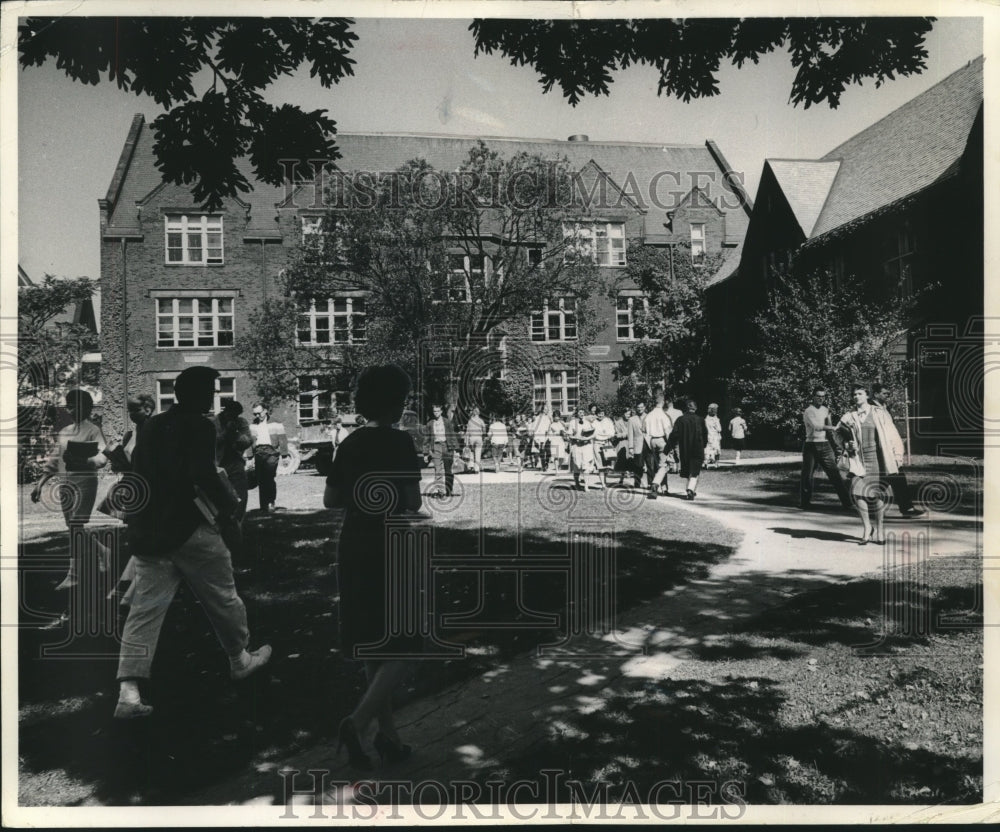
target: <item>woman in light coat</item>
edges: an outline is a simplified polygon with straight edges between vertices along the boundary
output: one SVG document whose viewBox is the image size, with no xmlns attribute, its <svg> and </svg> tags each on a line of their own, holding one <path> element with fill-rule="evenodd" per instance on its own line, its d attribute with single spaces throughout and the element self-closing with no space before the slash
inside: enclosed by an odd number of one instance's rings
<svg viewBox="0 0 1000 832">
<path fill-rule="evenodd" d="M 837 434 L 845 440 L 849 463 L 850 494 L 862 522 L 863 532 L 860 544 L 864 545 L 870 540 L 878 544 L 884 544 L 884 515 L 888 500 L 889 487 L 885 475 L 897 473 L 903 458 L 903 443 L 891 418 L 885 408 L 869 401 L 867 385 L 857 384 L 852 388 L 855 408 L 843 415 L 837 427 Z"/>
</svg>

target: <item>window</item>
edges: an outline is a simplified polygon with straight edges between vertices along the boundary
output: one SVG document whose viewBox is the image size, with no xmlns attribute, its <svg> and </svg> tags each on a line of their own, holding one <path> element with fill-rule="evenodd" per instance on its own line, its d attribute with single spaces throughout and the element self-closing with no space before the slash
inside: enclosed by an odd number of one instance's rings
<svg viewBox="0 0 1000 832">
<path fill-rule="evenodd" d="M 334 411 L 340 411 L 349 409 L 351 405 L 350 391 L 344 390 L 338 390 L 333 380 L 327 377 L 302 376 L 298 378 L 299 393 L 298 398 L 298 420 L 300 424 L 313 421 L 321 421 L 331 418 Z"/>
<path fill-rule="evenodd" d="M 216 385 L 216 389 L 213 406 L 213 413 L 217 413 L 221 410 L 224 403 L 235 399 L 235 379 L 231 377 L 218 377 Z M 158 379 L 157 384 L 157 412 L 163 412 L 171 407 L 176 401 L 174 391 L 174 379 Z"/>
<path fill-rule="evenodd" d="M 534 404 L 536 408 L 540 405 L 551 407 L 553 412 L 558 411 L 563 414 L 571 411 L 576 408 L 578 399 L 578 375 L 576 370 L 568 369 L 564 370 L 535 370 L 533 390 L 534 394 Z"/>
<path fill-rule="evenodd" d="M 157 297 L 157 348 L 232 347 L 234 334 L 233 297 Z"/>
<path fill-rule="evenodd" d="M 484 282 L 486 270 L 486 258 L 482 255 L 468 255 L 460 253 L 451 253 L 447 257 L 448 270 L 445 276 L 445 284 L 436 300 L 440 301 L 461 302 L 470 302 L 471 281 L 476 281 L 481 284 Z"/>
<path fill-rule="evenodd" d="M 912 296 L 914 289 L 912 273 L 916 243 L 909 221 L 904 221 L 883 243 L 883 269 L 886 276 L 892 286 L 896 287 L 899 297 L 904 299 Z"/>
<path fill-rule="evenodd" d="M 564 224 L 563 229 L 564 237 L 575 238 L 569 243 L 573 250 L 582 258 L 591 258 L 594 263 L 600 266 L 626 266 L 624 223 L 617 222 L 578 222 Z"/>
<path fill-rule="evenodd" d="M 705 244 L 705 223 L 691 223 L 690 226 L 692 263 L 697 266 L 704 265 L 706 251 Z"/>
<path fill-rule="evenodd" d="M 366 339 L 366 299 L 362 297 L 335 297 L 330 299 L 312 301 L 307 308 L 303 308 L 299 318 L 298 333 L 298 340 L 300 344 L 311 346 L 334 344 L 347 344 L 364 343 Z"/>
<path fill-rule="evenodd" d="M 640 340 L 643 336 L 641 332 L 636 330 L 635 311 L 638 309 L 644 312 L 648 310 L 648 299 L 644 296 L 619 294 L 616 303 L 616 316 L 617 338 L 619 342 Z"/>
<path fill-rule="evenodd" d="M 540 311 L 533 312 L 531 316 L 531 340 L 537 342 L 577 340 L 576 298 L 571 297 L 555 298 Z"/>
<path fill-rule="evenodd" d="M 182 215 L 165 217 L 166 259 L 167 264 L 200 265 L 221 265 L 223 261 L 222 217 L 206 215 Z"/>
<path fill-rule="evenodd" d="M 302 236 L 302 244 L 305 245 L 316 239 L 322 247 L 323 225 L 323 216 L 301 216 Z"/>
<path fill-rule="evenodd" d="M 539 246 L 534 246 L 526 248 L 526 256 L 529 267 L 539 267 L 542 265 L 543 255 L 543 249 Z"/>
</svg>

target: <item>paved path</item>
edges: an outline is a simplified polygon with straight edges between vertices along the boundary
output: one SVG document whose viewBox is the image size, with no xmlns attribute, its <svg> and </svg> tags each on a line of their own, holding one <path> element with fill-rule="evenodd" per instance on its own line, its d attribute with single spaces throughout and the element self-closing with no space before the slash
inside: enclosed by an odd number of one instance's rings
<svg viewBox="0 0 1000 832">
<path fill-rule="evenodd" d="M 706 490 L 693 502 L 670 498 L 646 502 L 652 511 L 669 504 L 713 518 L 742 531 L 744 537 L 734 556 L 715 566 L 703 580 L 690 581 L 618 616 L 614 637 L 581 639 L 573 648 L 593 652 L 598 657 L 521 655 L 484 673 L 406 706 L 396 716 L 402 735 L 418 749 L 410 761 L 370 773 L 370 777 L 397 780 L 455 782 L 503 769 L 503 761 L 526 757 L 552 733 L 562 730 L 565 715 L 599 709 L 606 698 L 670 676 L 673 669 L 699 649 L 718 642 L 769 607 L 807 590 L 857 578 L 920 552 L 930 557 L 972 552 L 980 546 L 981 520 L 955 516 L 889 521 L 890 546 L 857 545 L 860 521 L 854 514 L 837 510 L 804 512 L 789 508 L 714 497 Z M 277 764 L 268 764 L 192 797 L 191 803 L 268 805 L 282 802 L 280 769 L 327 770 L 331 781 L 357 778 L 330 746 L 321 744 Z M 541 475 L 530 471 L 483 475 L 483 483 L 521 481 L 535 488 Z M 310 804 L 315 800 L 308 794 L 295 797 L 294 803 Z"/>
</svg>

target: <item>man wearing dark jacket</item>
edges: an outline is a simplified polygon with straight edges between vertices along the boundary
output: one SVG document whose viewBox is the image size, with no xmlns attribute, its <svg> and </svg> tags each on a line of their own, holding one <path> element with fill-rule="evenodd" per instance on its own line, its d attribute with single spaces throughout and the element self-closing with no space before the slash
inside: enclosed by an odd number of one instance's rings
<svg viewBox="0 0 1000 832">
<path fill-rule="evenodd" d="M 427 422 L 425 430 L 425 457 L 434 464 L 435 478 L 435 489 L 431 496 L 440 498 L 453 495 L 454 475 L 452 469 L 454 454 L 458 447 L 457 437 L 452 421 L 443 415 L 443 409 L 439 404 L 432 407 L 432 418 Z"/>
<path fill-rule="evenodd" d="M 667 452 L 677 448 L 680 459 L 680 476 L 688 480 L 686 499 L 695 500 L 698 479 L 704 459 L 704 452 L 708 439 L 707 430 L 703 417 L 698 415 L 696 402 L 689 399 L 686 403 L 686 412 L 677 418 L 667 443 Z"/>
<path fill-rule="evenodd" d="M 245 607 L 235 588 L 231 558 L 217 524 L 231 522 L 239 509 L 239 500 L 215 465 L 216 430 L 206 414 L 212 407 L 218 372 L 208 367 L 190 367 L 177 376 L 174 387 L 177 401 L 169 410 L 150 418 L 144 425 L 133 456 L 133 473 L 144 483 L 146 502 L 128 517 L 129 544 L 136 557 L 135 593 L 123 633 L 118 671 L 120 694 L 115 716 L 120 719 L 147 716 L 153 708 L 140 700 L 138 681 L 148 679 L 164 617 L 183 578 L 204 609 L 229 660 L 232 679 L 241 680 L 268 662 L 272 649 L 266 645 L 251 653 L 246 650 L 249 640 Z"/>
</svg>

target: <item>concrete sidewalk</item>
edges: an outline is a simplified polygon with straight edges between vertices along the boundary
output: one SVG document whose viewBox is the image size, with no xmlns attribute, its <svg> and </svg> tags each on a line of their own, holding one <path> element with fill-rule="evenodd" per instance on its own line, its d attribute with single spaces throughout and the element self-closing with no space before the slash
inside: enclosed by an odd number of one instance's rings
<svg viewBox="0 0 1000 832">
<path fill-rule="evenodd" d="M 603 638 L 577 637 L 562 655 L 521 654 L 485 673 L 407 705 L 396 714 L 400 732 L 416 750 L 409 761 L 362 775 L 348 768 L 333 746 L 321 744 L 278 763 L 269 763 L 191 797 L 191 804 L 283 804 L 281 769 L 323 770 L 332 781 L 352 781 L 359 778 L 447 782 L 468 781 L 504 769 L 504 761 L 529 758 L 552 735 L 565 730 L 565 715 L 599 710 L 609 698 L 670 677 L 673 670 L 698 650 L 743 629 L 750 619 L 802 592 L 887 569 L 917 557 L 939 557 L 977 551 L 981 542 L 982 518 L 953 515 L 887 521 L 888 545 L 858 545 L 860 521 L 853 512 L 801 510 L 716 497 L 701 490 L 694 503 L 669 497 L 645 503 L 650 511 L 669 504 L 712 518 L 741 531 L 745 535 L 734 556 L 712 568 L 703 579 L 689 581 L 617 616 L 613 633 Z M 520 481 L 534 488 L 543 476 L 536 471 L 482 474 L 483 483 Z M 316 798 L 309 794 L 295 796 L 294 803 L 311 804 Z M 305 774 L 296 781 L 297 789 L 307 786 Z M 323 799 L 329 806 L 337 800 L 327 794 Z"/>
</svg>

